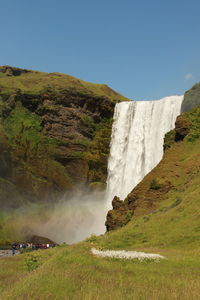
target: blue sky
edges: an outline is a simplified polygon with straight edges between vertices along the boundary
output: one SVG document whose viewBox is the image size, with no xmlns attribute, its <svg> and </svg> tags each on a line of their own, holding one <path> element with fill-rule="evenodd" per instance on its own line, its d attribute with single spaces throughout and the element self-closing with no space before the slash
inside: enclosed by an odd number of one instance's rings
<svg viewBox="0 0 200 300">
<path fill-rule="evenodd" d="M 55 71 L 69 74 L 90 82 L 105 83 L 129 98 L 136 99 L 155 99 L 174 94 L 182 94 L 196 82 L 200 81 L 200 0 L 194 0 L 122 0 L 56 0 L 8 0 L 0 2 L 1 17 L 0 22 L 0 65 L 9 65 L 49 72 Z"/>
</svg>

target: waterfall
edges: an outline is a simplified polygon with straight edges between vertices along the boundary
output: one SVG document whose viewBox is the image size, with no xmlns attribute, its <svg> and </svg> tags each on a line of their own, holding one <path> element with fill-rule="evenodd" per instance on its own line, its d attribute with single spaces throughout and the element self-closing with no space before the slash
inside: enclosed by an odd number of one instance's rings
<svg viewBox="0 0 200 300">
<path fill-rule="evenodd" d="M 171 130 L 174 126 L 176 118 L 180 113 L 183 96 L 174 96 L 155 101 L 138 101 L 122 102 L 116 105 L 114 115 L 110 148 L 110 154 L 108 164 L 108 174 L 106 195 L 102 192 L 93 192 L 88 194 L 80 191 L 75 194 L 69 199 L 64 197 L 55 207 L 50 207 L 45 212 L 45 218 L 41 220 L 37 218 L 32 229 L 36 235 L 46 236 L 59 243 L 64 241 L 70 244 L 76 242 L 80 241 L 92 234 L 102 234 L 106 231 L 104 224 L 107 212 L 111 207 L 111 201 L 116 194 L 123 200 L 127 195 L 143 178 L 148 172 L 158 164 L 162 157 L 163 153 L 163 140 L 165 133 Z M 32 216 L 30 219 L 30 226 L 32 226 Z"/>
<path fill-rule="evenodd" d="M 159 163 L 163 155 L 163 146 L 164 136 L 166 133 L 174 128 L 176 117 L 181 113 L 181 105 L 183 100 L 183 96 L 170 96 L 159 100 L 145 101 L 137 101 L 123 102 L 116 104 L 115 109 L 110 148 L 110 154 L 108 162 L 107 197 L 109 209 L 111 208 L 111 201 L 115 195 L 123 199 L 128 195 L 128 194 L 144 177 L 148 173 Z"/>
</svg>

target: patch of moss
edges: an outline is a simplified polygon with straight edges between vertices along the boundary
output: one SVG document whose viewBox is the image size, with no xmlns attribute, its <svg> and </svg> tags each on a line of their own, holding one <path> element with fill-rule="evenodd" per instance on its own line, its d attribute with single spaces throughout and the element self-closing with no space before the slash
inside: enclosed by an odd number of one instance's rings
<svg viewBox="0 0 200 300">
<path fill-rule="evenodd" d="M 71 142 L 71 144 L 80 145 L 82 145 L 86 147 L 86 148 L 90 145 L 90 141 L 87 139 L 73 139 L 69 142 Z"/>
<path fill-rule="evenodd" d="M 165 150 L 171 147 L 172 143 L 173 144 L 175 140 L 175 130 L 172 130 L 166 134 L 164 140 L 164 150 Z"/>
<path fill-rule="evenodd" d="M 89 169 L 88 178 L 90 183 L 91 182 L 101 182 L 105 184 L 106 183 L 107 173 L 107 164 L 109 153 L 109 149 L 110 139 L 112 127 L 112 119 L 104 119 L 104 120 L 100 125 L 96 126 L 96 130 L 94 134 L 94 137 L 89 146 L 88 150 L 85 154 L 85 158 L 88 163 Z"/>
<path fill-rule="evenodd" d="M 200 137 L 200 106 L 198 107 L 193 109 L 189 112 L 185 113 L 185 117 L 189 120 L 191 124 L 190 127 L 190 131 L 186 138 L 187 138 L 188 141 L 193 142 L 197 139 L 199 139 Z"/>
<path fill-rule="evenodd" d="M 41 130 L 41 125 L 40 127 L 41 122 L 39 116 L 36 115 L 31 113 L 26 109 L 19 103 L 9 116 L 4 122 L 5 130 L 12 146 L 15 147 L 19 144 L 22 143 L 30 143 L 32 148 L 36 147 L 39 143 L 41 140 L 40 132 Z"/>
<path fill-rule="evenodd" d="M 176 129 L 173 130 L 169 132 L 165 135 L 164 144 L 164 150 L 170 148 L 175 141 L 177 141 L 181 140 L 185 138 L 190 142 L 194 142 L 195 140 L 200 138 L 200 105 L 199 107 L 195 108 L 190 111 L 186 112 L 177 118 L 176 125 Z"/>
<path fill-rule="evenodd" d="M 89 128 L 91 133 L 94 134 L 96 128 L 94 120 L 89 116 L 85 114 L 84 114 L 81 116 L 81 120 L 83 124 Z"/>
<path fill-rule="evenodd" d="M 53 159 L 56 147 L 57 147 L 57 140 L 47 137 L 42 134 L 41 120 L 38 115 L 30 112 L 19 103 L 4 122 L 4 128 L 10 144 L 13 160 L 17 161 L 16 172 L 19 173 L 18 178 L 18 183 L 22 188 L 27 189 L 35 195 L 38 196 L 47 189 L 54 185 L 62 189 L 66 189 L 71 187 L 72 182 L 63 166 L 58 162 Z M 78 158 L 83 157 L 83 153 L 75 153 L 73 157 Z"/>
</svg>

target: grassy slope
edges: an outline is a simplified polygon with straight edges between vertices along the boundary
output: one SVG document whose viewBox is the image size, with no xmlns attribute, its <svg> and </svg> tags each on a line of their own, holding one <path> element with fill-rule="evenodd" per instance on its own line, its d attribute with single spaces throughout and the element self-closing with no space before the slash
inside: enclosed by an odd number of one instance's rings
<svg viewBox="0 0 200 300">
<path fill-rule="evenodd" d="M 33 71 L 28 72 L 30 73 L 25 73 L 18 76 L 8 76 L 4 73 L 0 73 L 0 92 L 3 94 L 12 94 L 18 90 L 19 90 L 23 93 L 32 94 L 39 94 L 45 91 L 52 91 L 56 93 L 61 90 L 71 90 L 87 94 L 93 94 L 97 96 L 102 96 L 107 97 L 114 101 L 119 101 L 128 100 L 127 98 L 121 95 L 110 88 L 104 84 L 100 84 L 90 83 L 76 78 L 72 76 L 66 74 L 56 73 L 49 73 Z"/>
<path fill-rule="evenodd" d="M 43 265 L 34 271 L 28 272 L 22 267 L 26 259 L 26 255 L 8 259 L 1 259 L 2 268 L 0 275 L 3 281 L 2 290 L 2 299 L 116 299 L 199 299 L 200 289 L 200 183 L 200 139 L 198 135 L 198 121 L 183 142 L 175 143 L 167 150 L 161 163 L 149 174 L 145 178 L 138 188 L 142 190 L 150 186 L 152 179 L 157 178 L 160 183 L 170 180 L 174 187 L 164 196 L 159 199 L 157 195 L 153 210 L 149 211 L 144 198 L 144 205 L 140 205 L 135 212 L 135 217 L 127 225 L 122 228 L 99 237 L 92 237 L 81 243 L 69 247 L 57 248 L 50 259 L 47 252 L 38 252 L 37 256 L 45 256 L 47 261 L 42 257 Z M 168 258 L 158 263 L 144 263 L 111 259 L 98 258 L 91 255 L 90 248 L 141 250 L 146 252 L 159 253 Z M 190 117 L 198 116 L 197 109 Z"/>
<path fill-rule="evenodd" d="M 163 160 L 150 174 L 146 176 L 142 183 L 137 187 L 138 191 L 143 190 L 149 185 L 153 178 L 159 178 L 160 182 L 171 179 L 170 180 L 174 187 L 162 199 L 154 195 L 154 208 L 148 206 L 144 198 L 143 202 L 136 208 L 134 217 L 131 222 L 119 230 L 107 234 L 100 242 L 102 246 L 115 248 L 149 247 L 157 247 L 174 249 L 178 248 L 191 249 L 198 247 L 200 243 L 200 155 L 199 151 L 200 147 L 200 140 L 197 140 L 193 143 L 187 143 L 175 144 L 172 148 L 168 150 Z"/>
</svg>

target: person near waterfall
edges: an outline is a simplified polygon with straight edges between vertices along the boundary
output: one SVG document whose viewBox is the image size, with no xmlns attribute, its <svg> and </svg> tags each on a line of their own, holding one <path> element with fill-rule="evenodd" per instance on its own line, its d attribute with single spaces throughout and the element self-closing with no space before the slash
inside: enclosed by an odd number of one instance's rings
<svg viewBox="0 0 200 300">
<path fill-rule="evenodd" d="M 13 243 L 12 246 L 12 255 L 14 256 L 16 252 L 17 248 L 17 244 L 15 243 Z"/>
</svg>

